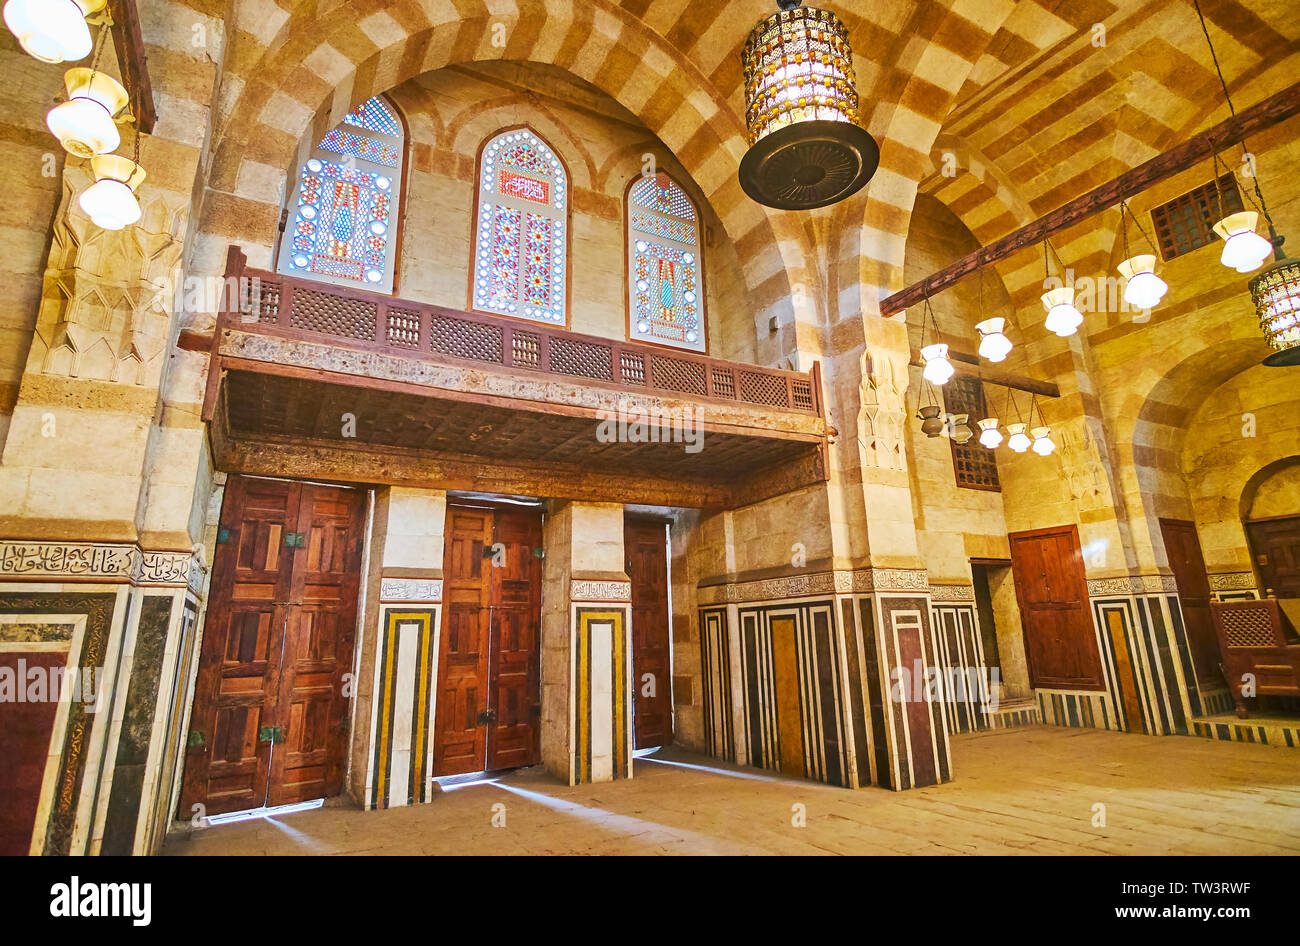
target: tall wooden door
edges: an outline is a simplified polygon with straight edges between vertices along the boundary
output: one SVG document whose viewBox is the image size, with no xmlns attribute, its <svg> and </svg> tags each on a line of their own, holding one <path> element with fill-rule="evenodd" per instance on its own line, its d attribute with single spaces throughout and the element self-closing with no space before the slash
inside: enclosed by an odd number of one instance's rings
<svg viewBox="0 0 1300 946">
<path fill-rule="evenodd" d="M 489 649 L 487 769 L 504 769 L 532 765 L 540 760 L 540 613 L 542 526 L 540 512 L 524 508 L 504 508 L 496 511 L 491 578 L 491 611 Z"/>
<path fill-rule="evenodd" d="M 632 645 L 635 749 L 651 748 L 671 744 L 673 735 L 666 534 L 663 521 L 628 517 L 625 522 L 626 571 L 632 582 Z"/>
<path fill-rule="evenodd" d="M 227 482 L 201 654 L 179 817 L 189 817 L 192 805 L 202 803 L 208 815 L 336 795 L 342 790 L 348 705 L 342 676 L 351 669 L 364 527 L 365 495 L 363 491 L 312 484 L 231 476 Z"/>
<path fill-rule="evenodd" d="M 522 508 L 448 506 L 444 561 L 444 621 L 440 644 L 433 773 L 439 776 L 532 765 L 540 759 L 540 663 L 541 511 Z"/>
<path fill-rule="evenodd" d="M 1199 540 L 1194 523 L 1190 521 L 1160 518 L 1159 521 L 1171 570 L 1174 575 L 1193 663 L 1197 679 L 1208 684 L 1222 685 L 1219 644 L 1210 609 L 1211 594 Z"/>
<path fill-rule="evenodd" d="M 1262 595 L 1280 598 L 1300 598 L 1300 515 L 1249 521 L 1245 525 L 1262 586 Z"/>
<path fill-rule="evenodd" d="M 1100 657 L 1090 614 L 1082 555 L 1076 526 L 1019 532 L 1009 535 L 1014 580 L 1022 621 L 1031 686 L 1056 689 L 1104 690 Z"/>
</svg>

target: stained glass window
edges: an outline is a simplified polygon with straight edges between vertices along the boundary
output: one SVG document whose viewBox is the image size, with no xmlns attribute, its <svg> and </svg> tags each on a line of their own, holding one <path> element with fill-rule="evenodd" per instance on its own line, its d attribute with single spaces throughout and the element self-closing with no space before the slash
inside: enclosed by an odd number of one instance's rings
<svg viewBox="0 0 1300 946">
<path fill-rule="evenodd" d="M 321 140 L 301 168 L 289 206 L 291 218 L 282 240 L 278 271 L 337 284 L 390 292 L 393 287 L 393 252 L 404 149 L 404 137 L 400 121 L 390 105 L 377 96 L 359 106 Z"/>
<path fill-rule="evenodd" d="M 555 324 L 566 323 L 567 209 L 567 179 L 562 163 L 546 143 L 525 128 L 501 133 L 484 145 L 478 174 L 479 198 L 476 234 L 473 308 Z"/>
<path fill-rule="evenodd" d="M 663 172 L 638 178 L 627 191 L 630 338 L 699 351 L 706 350 L 703 301 L 704 293 L 700 256 L 698 215 L 693 201 L 672 178 Z"/>
</svg>

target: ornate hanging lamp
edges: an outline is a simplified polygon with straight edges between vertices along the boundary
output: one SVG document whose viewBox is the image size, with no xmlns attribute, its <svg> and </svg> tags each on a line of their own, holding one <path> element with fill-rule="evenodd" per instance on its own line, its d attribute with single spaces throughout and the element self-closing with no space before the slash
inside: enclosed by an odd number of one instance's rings
<svg viewBox="0 0 1300 946">
<path fill-rule="evenodd" d="M 1014 346 L 1004 332 L 1006 318 L 994 316 L 986 319 L 976 324 L 975 328 L 981 339 L 978 351 L 980 356 L 994 363 L 1003 362 Z M 979 311 L 982 316 L 984 312 L 983 275 L 982 266 L 979 270 Z"/>
<path fill-rule="evenodd" d="M 755 202 L 779 209 L 804 210 L 834 204 L 861 189 L 875 173 L 879 160 L 879 146 L 862 125 L 847 27 L 832 11 L 802 5 L 800 0 L 778 0 L 780 11 L 761 21 L 752 31 L 742 51 L 749 149 L 741 161 L 739 177 L 742 188 Z"/>
<path fill-rule="evenodd" d="M 1131 307 L 1141 310 L 1149 309 L 1158 304 L 1168 290 L 1168 285 L 1155 274 L 1156 257 L 1154 253 L 1130 255 L 1127 231 L 1127 220 L 1130 216 L 1153 251 L 1155 246 L 1125 201 L 1121 201 L 1121 236 L 1125 259 L 1117 267 L 1120 273 L 1126 280 L 1123 295 L 1123 301 Z"/>
<path fill-rule="evenodd" d="M 6 25 L 15 36 L 25 52 L 42 62 L 51 63 L 81 60 L 91 53 L 93 41 L 85 18 L 105 8 L 106 0 L 8 0 L 4 7 L 3 16 Z"/>
<path fill-rule="evenodd" d="M 66 71 L 65 79 L 68 100 L 52 108 L 47 116 L 47 126 L 67 151 L 77 157 L 86 158 L 115 151 L 121 140 L 116 125 L 117 118 L 127 105 L 129 98 L 127 91 L 120 83 L 99 69 L 99 61 L 108 27 L 104 26 L 101 30 L 91 68 L 76 67 Z"/>
<path fill-rule="evenodd" d="M 994 449 L 1003 442 L 1003 436 L 999 429 L 999 419 L 994 415 L 979 420 L 978 425 L 980 429 L 979 443 L 987 448 Z"/>
<path fill-rule="evenodd" d="M 1007 394 L 1008 400 L 1007 417 L 1011 417 L 1011 408 L 1015 407 L 1017 422 L 1008 424 L 1006 428 L 1009 435 L 1007 444 L 1015 453 L 1024 453 L 1031 445 L 1031 441 L 1025 432 L 1027 425 L 1021 418 L 1018 406 L 1015 402 L 1012 392 L 1009 388 Z"/>
<path fill-rule="evenodd" d="M 1085 319 L 1073 303 L 1075 291 L 1073 285 L 1063 285 L 1043 293 L 1040 299 L 1047 313 L 1045 327 L 1060 337 L 1067 337 L 1074 334 Z M 1049 248 L 1054 255 L 1056 251 L 1048 239 L 1044 239 L 1045 285 L 1051 281 L 1049 254 Z"/>
<path fill-rule="evenodd" d="M 925 334 L 928 326 L 933 325 L 935 338 L 939 336 L 937 324 L 927 295 L 924 302 L 920 353 L 924 361 L 923 378 L 935 386 L 942 386 L 951 379 L 955 371 L 948 357 L 949 346 L 945 343 L 935 343 L 925 346 Z"/>
<path fill-rule="evenodd" d="M 138 221 L 142 214 L 135 194 L 147 175 L 139 161 L 140 135 L 137 125 L 133 158 L 115 154 L 97 155 L 91 158 L 91 171 L 97 181 L 79 196 L 79 205 L 97 226 L 110 230 L 119 230 Z"/>
<path fill-rule="evenodd" d="M 1041 407 L 1037 403 L 1036 394 L 1031 399 L 1029 415 L 1031 425 L 1035 409 L 1037 409 L 1039 418 L 1039 426 L 1032 427 L 1030 431 L 1032 438 L 1032 450 L 1040 456 L 1048 456 L 1055 450 L 1056 446 L 1050 435 L 1050 428 L 1047 424 L 1042 414 Z"/>
</svg>

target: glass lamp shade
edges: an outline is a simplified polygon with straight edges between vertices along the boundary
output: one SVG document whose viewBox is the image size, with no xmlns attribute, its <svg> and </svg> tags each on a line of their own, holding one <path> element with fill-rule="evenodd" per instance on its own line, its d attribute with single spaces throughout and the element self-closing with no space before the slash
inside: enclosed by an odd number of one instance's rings
<svg viewBox="0 0 1300 946">
<path fill-rule="evenodd" d="M 959 414 L 952 417 L 952 424 L 949 435 L 952 440 L 959 445 L 963 445 L 970 441 L 974 435 L 974 432 L 969 425 L 969 414 Z"/>
<path fill-rule="evenodd" d="M 932 384 L 940 386 L 950 380 L 954 373 L 954 369 L 947 357 L 948 344 L 940 343 L 921 348 L 921 354 L 925 362 L 923 377 Z"/>
<path fill-rule="evenodd" d="M 119 230 L 139 220 L 142 212 L 134 194 L 146 176 L 145 170 L 128 158 L 117 155 L 99 155 L 91 159 L 91 169 L 97 181 L 79 197 L 80 207 L 96 225 L 108 230 Z"/>
<path fill-rule="evenodd" d="M 1083 316 L 1073 304 L 1074 290 L 1072 286 L 1063 286 L 1044 293 L 1041 297 L 1042 304 L 1048 313 L 1045 322 L 1045 327 L 1060 337 L 1067 337 L 1074 334 L 1083 321 Z"/>
<path fill-rule="evenodd" d="M 1259 268 L 1273 251 L 1273 245 L 1255 232 L 1258 216 L 1255 211 L 1243 211 L 1224 218 L 1213 226 L 1214 231 L 1225 241 L 1220 260 L 1222 264 L 1244 274 Z"/>
<path fill-rule="evenodd" d="M 1276 262 L 1254 277 L 1249 284 L 1261 328 L 1273 351 L 1263 362 L 1270 366 L 1286 366 L 1300 364 L 1300 260 L 1288 258 Z"/>
<path fill-rule="evenodd" d="M 1023 453 L 1030 447 L 1031 443 L 1030 438 L 1025 434 L 1026 424 L 1022 423 L 1016 423 L 1007 425 L 1007 430 L 1010 435 L 1007 442 L 1009 447 L 1014 451 L 1018 453 Z"/>
<path fill-rule="evenodd" d="M 120 137 L 113 119 L 127 104 L 128 94 L 121 84 L 106 74 L 83 68 L 75 68 L 67 71 L 65 78 L 68 100 L 52 109 L 47 115 L 47 125 L 68 152 L 78 157 L 86 158 L 114 151 L 120 143 Z"/>
<path fill-rule="evenodd" d="M 918 416 L 922 421 L 921 430 L 927 437 L 935 438 L 944 430 L 944 422 L 940 417 L 941 409 L 937 404 L 919 407 Z"/>
<path fill-rule="evenodd" d="M 42 62 L 51 63 L 80 60 L 89 55 L 93 48 L 92 36 L 84 17 L 103 8 L 107 0 L 7 0 L 3 13 L 5 24 L 18 40 L 25 52 Z"/>
<path fill-rule="evenodd" d="M 742 51 L 749 150 L 742 159 L 739 173 L 741 186 L 754 201 L 780 209 L 809 209 L 835 203 L 858 191 L 874 174 L 879 162 L 879 146 L 862 126 L 848 29 L 833 12 L 801 5 L 799 0 L 779 0 L 780 11 L 762 20 L 750 34 Z"/>
<path fill-rule="evenodd" d="M 1000 445 L 1004 438 L 998 427 L 998 418 L 990 417 L 977 421 L 981 431 L 978 441 L 987 448 L 993 449 Z"/>
<path fill-rule="evenodd" d="M 1168 290 L 1167 284 L 1154 273 L 1155 256 L 1151 254 L 1142 254 L 1123 261 L 1118 266 L 1119 273 L 1127 279 L 1123 295 L 1124 302 L 1135 309 L 1149 309 L 1158 304 Z"/>
<path fill-rule="evenodd" d="M 1040 426 L 1031 430 L 1033 440 L 1032 447 L 1034 452 L 1041 456 L 1048 456 L 1054 451 L 1055 445 L 1050 436 L 1050 428 L 1046 426 Z"/>
<path fill-rule="evenodd" d="M 1006 319 L 999 317 L 994 317 L 978 323 L 975 327 L 981 336 L 981 341 L 978 351 L 979 355 L 991 362 L 1002 362 L 1014 346 L 1003 332 Z"/>
</svg>

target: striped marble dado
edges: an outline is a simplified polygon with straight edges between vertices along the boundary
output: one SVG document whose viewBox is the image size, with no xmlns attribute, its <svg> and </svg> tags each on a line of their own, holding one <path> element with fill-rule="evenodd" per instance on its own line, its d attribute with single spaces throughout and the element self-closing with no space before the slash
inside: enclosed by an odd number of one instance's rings
<svg viewBox="0 0 1300 946">
<path fill-rule="evenodd" d="M 840 711 L 843 686 L 833 600 L 744 607 L 739 609 L 745 742 L 750 764 L 832 784 L 848 786 L 846 740 Z"/>
<path fill-rule="evenodd" d="M 706 608 L 699 611 L 700 627 L 701 666 L 704 718 L 704 739 L 707 750 L 711 756 L 729 761 L 736 761 L 733 723 L 730 654 L 727 608 Z"/>
<path fill-rule="evenodd" d="M 1230 721 L 1212 718 L 1193 719 L 1192 726 L 1193 734 L 1204 738 L 1221 741 L 1247 742 L 1286 748 L 1300 748 L 1300 720 L 1234 719 Z"/>
<path fill-rule="evenodd" d="M 432 797 L 433 725 L 437 663 L 439 607 L 402 604 L 382 604 L 374 684 L 375 697 L 371 722 L 365 807 L 369 809 L 391 808 L 429 801 Z"/>
</svg>

